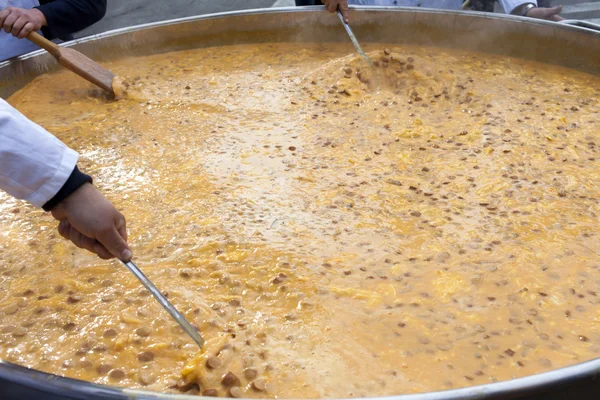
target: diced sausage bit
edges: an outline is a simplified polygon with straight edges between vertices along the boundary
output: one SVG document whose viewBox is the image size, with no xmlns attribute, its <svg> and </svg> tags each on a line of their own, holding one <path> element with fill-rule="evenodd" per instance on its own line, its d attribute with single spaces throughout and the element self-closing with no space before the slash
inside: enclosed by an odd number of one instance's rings
<svg viewBox="0 0 600 400">
<path fill-rule="evenodd" d="M 109 364 L 101 364 L 96 369 L 98 374 L 103 375 L 109 372 L 112 368 L 113 367 Z"/>
<path fill-rule="evenodd" d="M 278 284 L 283 282 L 287 277 L 288 276 L 283 273 L 281 273 L 276 277 L 272 280 L 273 285 L 274 284 Z"/>
<path fill-rule="evenodd" d="M 109 338 L 117 336 L 117 332 L 116 329 L 112 328 L 110 328 L 106 330 L 105 331 L 103 335 L 103 336 Z"/>
<path fill-rule="evenodd" d="M 231 397 L 236 398 L 242 397 L 243 394 L 241 389 L 237 386 L 230 388 L 229 393 Z"/>
<path fill-rule="evenodd" d="M 175 388 L 184 393 L 195 393 L 197 394 L 200 390 L 199 386 L 196 382 L 192 381 L 189 381 L 183 378 L 181 378 L 170 385 L 170 388 Z"/>
<path fill-rule="evenodd" d="M 17 337 L 22 337 L 26 335 L 27 331 L 24 327 L 18 327 L 12 332 L 12 336 Z"/>
<path fill-rule="evenodd" d="M 68 297 L 67 302 L 71 304 L 79 302 L 81 300 L 81 296 L 77 295 L 72 295 Z"/>
<path fill-rule="evenodd" d="M 234 374 L 231 372 L 227 372 L 222 378 L 221 382 L 224 386 L 229 387 L 235 386 L 239 386 L 240 382 L 239 378 Z"/>
<path fill-rule="evenodd" d="M 248 380 L 252 380 L 256 378 L 258 374 L 257 370 L 253 368 L 248 368 L 244 370 L 244 375 Z"/>
<path fill-rule="evenodd" d="M 66 331 L 70 331 L 74 329 L 76 326 L 76 324 L 71 322 L 70 322 L 63 325 L 63 329 Z"/>
<path fill-rule="evenodd" d="M 135 333 L 139 336 L 142 337 L 146 337 L 150 336 L 151 332 L 151 329 L 148 327 L 143 326 L 136 329 Z"/>
<path fill-rule="evenodd" d="M 26 328 L 29 327 L 34 326 L 37 321 L 35 319 L 31 318 L 27 320 L 26 320 L 21 323 L 21 326 Z"/>
<path fill-rule="evenodd" d="M 260 392 L 266 391 L 266 383 L 264 379 L 258 379 L 252 382 L 252 388 L 257 391 L 262 391 Z"/>
<path fill-rule="evenodd" d="M 108 377 L 114 380 L 120 380 L 124 378 L 126 374 L 125 373 L 122 369 L 118 369 L 118 368 L 110 371 L 108 375 L 110 376 Z"/>
<path fill-rule="evenodd" d="M 200 393 L 200 387 L 197 383 L 193 383 L 183 392 L 186 394 L 193 394 L 195 395 Z"/>
<path fill-rule="evenodd" d="M 150 351 L 145 351 L 138 354 L 138 360 L 141 362 L 149 362 L 154 360 L 154 353 Z"/>
<path fill-rule="evenodd" d="M 220 359 L 219 358 L 215 356 L 212 356 L 208 358 L 206 362 L 206 366 L 211 369 L 215 369 L 219 367 L 222 363 Z"/>
<path fill-rule="evenodd" d="M 218 397 L 218 391 L 215 389 L 207 389 L 202 392 L 203 397 L 204 396 L 209 397 Z"/>
<path fill-rule="evenodd" d="M 104 352 L 108 350 L 108 348 L 105 344 L 101 343 L 95 346 L 94 346 L 93 350 L 96 352 Z"/>
<path fill-rule="evenodd" d="M 154 382 L 154 378 L 150 373 L 146 372 L 142 372 L 140 375 L 139 380 L 142 385 L 148 385 Z"/>
</svg>

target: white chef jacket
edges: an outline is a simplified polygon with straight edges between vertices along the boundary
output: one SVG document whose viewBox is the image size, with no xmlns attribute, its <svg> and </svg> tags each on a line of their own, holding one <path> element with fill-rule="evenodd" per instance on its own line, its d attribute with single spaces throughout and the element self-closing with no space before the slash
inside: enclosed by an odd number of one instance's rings
<svg viewBox="0 0 600 400">
<path fill-rule="evenodd" d="M 56 195 L 66 182 L 75 168 L 78 158 L 78 153 L 68 147 L 54 136 L 38 125 L 28 119 L 2 99 L 0 99 L 0 188 L 16 198 L 28 201 L 37 207 L 41 207 Z"/>
<path fill-rule="evenodd" d="M 416 7 L 432 8 L 441 9 L 460 10 L 465 0 L 348 0 L 348 4 L 356 5 L 375 6 L 393 6 Z M 537 0 L 499 0 L 507 14 L 512 13 L 515 8 L 525 4 L 532 4 L 537 6 Z"/>
<path fill-rule="evenodd" d="M 11 33 L 7 33 L 2 29 L 0 32 L 0 61 L 2 61 L 13 57 L 31 52 L 37 50 L 41 50 L 38 46 L 28 40 L 15 38 Z M 38 0 L 0 0 L 0 10 L 10 6 L 19 8 L 30 9 L 40 5 Z"/>
</svg>

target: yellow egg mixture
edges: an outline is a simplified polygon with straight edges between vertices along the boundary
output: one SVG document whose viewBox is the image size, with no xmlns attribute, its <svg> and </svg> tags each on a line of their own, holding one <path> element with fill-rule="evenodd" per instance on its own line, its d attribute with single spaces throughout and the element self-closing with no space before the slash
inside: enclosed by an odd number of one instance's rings
<svg viewBox="0 0 600 400">
<path fill-rule="evenodd" d="M 421 392 L 484 384 L 547 371 L 600 357 L 600 173 L 597 141 L 600 124 L 600 76 L 509 58 L 432 48 L 366 45 L 375 65 L 370 69 L 347 44 L 263 44 L 209 48 L 117 61 L 105 65 L 123 79 L 124 99 L 112 101 L 68 71 L 42 76 L 8 99 L 13 105 L 80 153 L 80 168 L 94 176 L 95 184 L 125 213 L 136 263 L 203 334 L 208 342 L 202 353 L 120 262 L 104 262 L 60 238 L 51 217 L 2 194 L 0 216 L 0 358 L 40 370 L 105 384 L 152 390 L 239 397 L 354 397 Z"/>
</svg>

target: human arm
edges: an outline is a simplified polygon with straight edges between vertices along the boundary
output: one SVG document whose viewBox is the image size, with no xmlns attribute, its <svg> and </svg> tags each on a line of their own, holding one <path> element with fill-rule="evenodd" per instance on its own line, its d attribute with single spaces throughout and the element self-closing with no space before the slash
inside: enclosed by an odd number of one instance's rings
<svg viewBox="0 0 600 400">
<path fill-rule="evenodd" d="M 0 11 L 0 28 L 18 38 L 22 39 L 26 37 L 29 33 L 37 31 L 47 25 L 47 21 L 43 13 L 36 9 L 26 9 L 14 7 L 8 7 Z"/>
<path fill-rule="evenodd" d="M 321 0 L 329 12 L 335 13 L 339 9 L 346 23 L 349 23 L 349 18 L 350 14 L 348 4 L 348 0 Z"/>
<path fill-rule="evenodd" d="M 526 16 L 531 18 L 548 20 L 553 21 L 559 21 L 563 19 L 559 14 L 562 10 L 562 6 L 549 8 L 541 7 L 537 7 L 538 5 L 537 0 L 500 0 L 501 3 L 504 9 L 507 14 L 522 16 Z M 528 10 L 528 5 L 532 5 L 535 7 Z"/>
<path fill-rule="evenodd" d="M 41 5 L 32 9 L 27 9 L 15 7 L 8 7 L 0 11 L 0 25 L 6 32 L 21 39 L 26 37 L 29 33 L 41 30 L 46 38 L 50 39 L 59 38 L 66 38 L 70 35 L 87 27 L 102 19 L 106 12 L 106 0 L 56 0 L 51 2 L 41 0 Z"/>
<path fill-rule="evenodd" d="M 127 244 L 126 219 L 98 190 L 96 190 L 90 183 L 86 183 L 56 205 L 51 211 L 54 218 L 60 221 L 58 229 L 61 236 L 73 242 L 76 246 L 89 250 L 104 259 L 118 258 L 125 261 L 129 261 L 133 255 Z"/>
<path fill-rule="evenodd" d="M 562 10 L 562 6 L 557 6 L 548 8 L 540 7 L 531 8 L 530 10 L 526 11 L 524 16 L 531 18 L 547 20 L 557 22 L 565 19 L 561 17 L 560 14 Z"/>
<path fill-rule="evenodd" d="M 30 121 L 7 103 L 0 98 L 0 188 L 14 197 L 25 200 L 52 213 L 55 218 L 60 221 L 59 233 L 70 240 L 79 247 L 92 251 L 102 258 L 118 257 L 124 260 L 131 259 L 131 252 L 126 242 L 127 237 L 124 217 L 106 198 L 91 185 L 91 178 L 79 171 L 76 166 L 78 154 L 38 125 Z"/>
<path fill-rule="evenodd" d="M 47 21 L 47 26 L 41 30 L 48 39 L 63 38 L 71 34 L 81 30 L 97 22 L 103 18 L 106 12 L 107 4 L 106 0 L 56 0 L 52 1 L 40 1 L 41 5 L 35 8 L 43 13 Z"/>
</svg>

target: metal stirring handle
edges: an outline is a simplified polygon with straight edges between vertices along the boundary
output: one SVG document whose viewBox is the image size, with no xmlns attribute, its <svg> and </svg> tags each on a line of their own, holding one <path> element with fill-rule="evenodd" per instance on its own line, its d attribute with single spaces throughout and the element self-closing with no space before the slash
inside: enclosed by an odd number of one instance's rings
<svg viewBox="0 0 600 400">
<path fill-rule="evenodd" d="M 372 63 L 370 58 L 365 54 L 360 45 L 349 24 L 345 23 L 344 18 L 341 12 L 338 9 L 337 13 L 340 20 L 345 29 L 349 36 L 353 44 L 360 56 L 362 56 L 367 62 L 372 67 Z"/>
<path fill-rule="evenodd" d="M 202 349 L 204 345 L 205 341 L 203 337 L 200 334 L 187 320 L 162 294 L 158 289 L 143 273 L 132 261 L 126 262 L 121 260 L 123 263 L 139 280 L 150 292 L 155 298 L 176 321 L 184 330 L 198 345 Z"/>
</svg>

